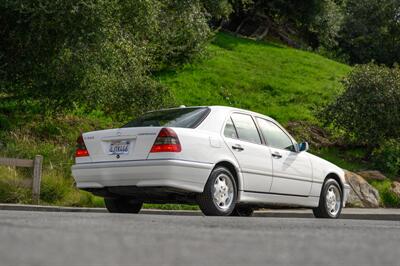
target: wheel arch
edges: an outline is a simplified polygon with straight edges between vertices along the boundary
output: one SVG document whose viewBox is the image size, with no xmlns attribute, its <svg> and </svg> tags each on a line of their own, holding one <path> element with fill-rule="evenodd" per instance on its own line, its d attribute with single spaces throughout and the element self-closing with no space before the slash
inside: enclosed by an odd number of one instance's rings
<svg viewBox="0 0 400 266">
<path fill-rule="evenodd" d="M 214 165 L 213 170 L 216 168 L 220 166 L 227 168 L 232 174 L 235 180 L 237 186 L 238 192 L 241 190 L 242 190 L 242 183 L 239 168 L 233 163 L 229 161 L 225 160 L 221 161 L 220 161 Z"/>
<path fill-rule="evenodd" d="M 338 182 L 339 185 L 342 192 L 343 194 L 344 192 L 344 182 L 340 176 L 340 175 L 334 172 L 331 172 L 327 174 L 324 180 L 323 184 L 325 184 L 328 179 L 333 179 Z M 322 186 L 321 190 L 323 188 Z"/>
</svg>

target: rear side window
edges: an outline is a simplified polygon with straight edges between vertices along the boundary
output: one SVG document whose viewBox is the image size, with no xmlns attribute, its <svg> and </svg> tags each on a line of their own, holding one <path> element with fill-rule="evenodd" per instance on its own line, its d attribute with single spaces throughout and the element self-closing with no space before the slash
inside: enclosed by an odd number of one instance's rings
<svg viewBox="0 0 400 266">
<path fill-rule="evenodd" d="M 250 115 L 235 113 L 233 114 L 232 114 L 231 118 L 236 129 L 238 136 L 239 139 L 244 141 L 253 142 L 251 143 L 261 144 L 261 140 L 259 135 L 255 124 L 251 116 Z"/>
<path fill-rule="evenodd" d="M 229 138 L 236 139 L 238 138 L 236 131 L 236 130 L 230 117 L 226 123 L 224 131 L 224 136 Z"/>
<path fill-rule="evenodd" d="M 187 108 L 171 109 L 156 111 L 145 114 L 137 119 L 130 122 L 123 126 L 123 128 L 132 127 L 159 127 L 163 126 L 168 127 L 194 128 L 200 124 L 205 118 L 209 114 L 210 109 L 206 107 L 197 107 L 195 108 Z"/>
</svg>

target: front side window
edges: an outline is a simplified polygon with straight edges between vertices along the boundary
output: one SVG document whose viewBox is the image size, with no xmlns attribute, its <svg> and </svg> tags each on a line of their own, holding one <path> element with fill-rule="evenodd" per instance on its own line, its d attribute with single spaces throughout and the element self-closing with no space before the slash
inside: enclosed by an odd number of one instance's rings
<svg viewBox="0 0 400 266">
<path fill-rule="evenodd" d="M 259 125 L 262 134 L 266 141 L 268 145 L 269 146 L 274 148 L 290 150 L 290 151 L 294 151 L 294 147 L 292 142 L 288 135 L 281 129 L 275 124 L 267 120 L 259 118 L 257 118 L 257 121 Z"/>
<path fill-rule="evenodd" d="M 209 108 L 205 107 L 194 108 L 188 107 L 189 108 L 169 109 L 151 112 L 147 113 L 135 120 L 130 122 L 123 126 L 123 128 L 132 127 L 159 127 L 163 126 L 168 127 L 194 128 L 201 122 L 205 119 L 209 112 Z"/>
<path fill-rule="evenodd" d="M 259 135 L 255 124 L 251 116 L 250 115 L 235 113 L 233 114 L 232 114 L 231 118 L 236 129 L 238 136 L 239 139 L 244 141 L 253 142 L 251 143 L 261 144 L 261 140 Z"/>
</svg>

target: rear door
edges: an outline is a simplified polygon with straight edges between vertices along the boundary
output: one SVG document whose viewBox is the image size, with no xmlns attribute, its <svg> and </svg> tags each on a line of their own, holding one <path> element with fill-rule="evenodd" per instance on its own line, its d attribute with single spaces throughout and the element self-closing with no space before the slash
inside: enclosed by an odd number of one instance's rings
<svg viewBox="0 0 400 266">
<path fill-rule="evenodd" d="M 247 114 L 237 113 L 233 113 L 226 123 L 224 131 L 224 137 L 225 141 L 237 160 L 244 178 L 244 190 L 251 192 L 269 192 L 272 182 L 272 162 L 271 153 L 268 147 L 263 145 L 259 133 L 252 117 Z"/>
<path fill-rule="evenodd" d="M 310 160 L 307 153 L 303 152 L 296 152 L 291 138 L 277 125 L 273 122 L 262 118 L 256 118 L 257 122 L 267 144 L 270 148 L 271 155 L 273 159 L 273 180 L 270 192 L 272 193 L 292 195 L 307 196 L 310 194 L 312 182 L 312 168 Z"/>
</svg>

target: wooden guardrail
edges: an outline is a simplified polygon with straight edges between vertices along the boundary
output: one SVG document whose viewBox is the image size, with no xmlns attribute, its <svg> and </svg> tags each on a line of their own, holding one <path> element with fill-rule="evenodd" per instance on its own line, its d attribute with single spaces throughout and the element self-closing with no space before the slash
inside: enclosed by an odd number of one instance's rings
<svg viewBox="0 0 400 266">
<path fill-rule="evenodd" d="M 0 156 L 0 165 L 19 167 L 33 168 L 32 194 L 33 202 L 37 204 L 39 203 L 40 195 L 40 188 L 42 173 L 43 156 L 39 155 L 36 155 L 34 159 L 34 160 L 21 159 L 11 158 L 1 158 Z"/>
</svg>

